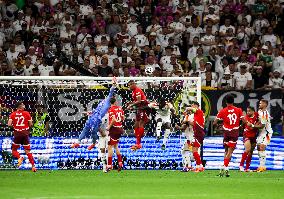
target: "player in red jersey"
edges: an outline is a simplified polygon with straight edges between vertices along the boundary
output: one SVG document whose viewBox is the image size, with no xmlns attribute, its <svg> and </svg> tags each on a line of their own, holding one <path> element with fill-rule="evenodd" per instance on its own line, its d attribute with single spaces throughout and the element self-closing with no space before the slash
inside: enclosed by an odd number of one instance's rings
<svg viewBox="0 0 284 199">
<path fill-rule="evenodd" d="M 118 106 L 115 98 L 110 99 L 111 106 L 108 112 L 109 116 L 109 124 L 106 130 L 109 131 L 109 139 L 110 139 L 108 143 L 108 160 L 107 171 L 108 171 L 112 168 L 112 164 L 113 148 L 115 149 L 117 155 L 118 163 L 118 171 L 121 171 L 123 165 L 122 161 L 122 157 L 120 151 L 118 147 L 119 140 L 123 132 L 122 122 L 123 122 L 125 118 L 123 109 L 119 106 Z"/>
<path fill-rule="evenodd" d="M 242 158 L 240 164 L 240 171 L 249 171 L 250 164 L 251 162 L 252 156 L 254 149 L 256 146 L 256 137 L 258 130 L 261 126 L 259 123 L 258 116 L 258 114 L 253 107 L 249 106 L 247 109 L 247 113 L 245 117 L 244 118 L 246 122 L 246 124 L 244 124 L 245 129 L 244 127 L 243 139 L 245 150 L 243 154 L 242 153 Z M 246 160 L 246 167 L 244 170 L 244 163 Z"/>
<path fill-rule="evenodd" d="M 225 172 L 226 177 L 230 177 L 229 172 L 228 166 L 233 152 L 236 146 L 238 138 L 240 122 L 242 119 L 245 124 L 243 113 L 241 108 L 238 108 L 233 105 L 234 101 L 234 96 L 230 95 L 226 96 L 226 101 L 227 107 L 226 107 L 219 111 L 215 120 L 214 121 L 213 125 L 217 125 L 219 119 L 223 121 L 223 129 L 224 135 L 223 144 L 225 148 L 224 162 L 224 166 L 220 169 L 220 174 L 218 176 L 223 177 Z"/>
<path fill-rule="evenodd" d="M 132 107 L 136 107 L 137 109 L 136 118 L 134 126 L 134 133 L 136 137 L 136 144 L 132 146 L 131 145 L 131 149 L 135 151 L 136 150 L 142 148 L 141 141 L 141 140 L 144 135 L 144 127 L 145 125 L 149 120 L 147 112 L 144 108 L 148 106 L 149 103 L 148 102 L 144 93 L 136 84 L 132 79 L 128 84 L 130 89 L 132 90 L 132 96 L 133 102 L 126 108 L 130 110 L 134 108 Z"/>
<path fill-rule="evenodd" d="M 188 143 L 188 144 L 192 146 L 192 150 L 193 156 L 196 162 L 196 169 L 193 170 L 196 172 L 200 172 L 204 171 L 204 167 L 203 167 L 200 155 L 198 152 L 199 152 L 199 148 L 202 146 L 205 134 L 204 130 L 205 120 L 204 114 L 200 107 L 199 103 L 195 101 L 193 101 L 191 107 L 188 107 L 187 110 L 188 111 L 193 113 L 194 115 L 193 122 L 189 121 L 189 124 L 192 125 L 193 129 L 193 137 L 191 137 Z"/>
<path fill-rule="evenodd" d="M 11 114 L 8 121 L 8 126 L 13 126 L 14 132 L 14 137 L 12 145 L 12 155 L 16 158 L 18 159 L 18 167 L 20 167 L 25 157 L 21 157 L 18 151 L 16 150 L 22 145 L 23 145 L 25 152 L 28 157 L 29 160 L 32 165 L 32 171 L 36 173 L 36 170 L 33 156 L 31 152 L 29 136 L 30 131 L 29 131 L 31 126 L 33 125 L 32 120 L 32 118 L 29 112 L 25 111 L 25 106 L 22 101 L 21 102 L 16 103 L 16 106 L 17 110 L 11 113 Z"/>
</svg>

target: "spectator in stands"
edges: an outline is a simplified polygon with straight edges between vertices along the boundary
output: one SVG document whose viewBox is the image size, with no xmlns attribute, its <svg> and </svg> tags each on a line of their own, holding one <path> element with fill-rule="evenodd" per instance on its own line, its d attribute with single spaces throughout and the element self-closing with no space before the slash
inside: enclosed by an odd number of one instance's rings
<svg viewBox="0 0 284 199">
<path fill-rule="evenodd" d="M 191 2 L 185 0 L 173 1 L 145 1 L 143 5 L 138 1 L 127 1 L 119 0 L 115 2 L 103 0 L 94 3 L 88 0 L 59 2 L 52 6 L 48 0 L 40 1 L 27 1 L 23 10 L 17 9 L 16 5 L 3 1 L 0 16 L 1 21 L 0 28 L 0 52 L 1 75 L 16 74 L 22 75 L 22 67 L 25 75 L 70 75 L 74 74 L 87 75 L 77 71 L 81 68 L 73 69 L 58 58 L 63 53 L 76 66 L 84 66 L 95 75 L 109 76 L 113 73 L 123 76 L 146 75 L 145 70 L 155 75 L 195 76 L 200 73 L 212 72 L 212 78 L 216 81 L 214 71 L 220 84 L 230 74 L 230 78 L 224 84 L 238 71 L 238 78 L 247 83 L 250 88 L 249 74 L 253 74 L 254 88 L 263 89 L 268 85 L 269 75 L 273 78 L 275 70 L 280 72 L 280 80 L 284 75 L 283 59 L 284 51 L 283 32 L 284 18 L 283 9 L 278 1 L 273 1 L 273 7 L 266 1 L 241 0 L 236 2 L 232 0 L 223 1 L 211 0 L 205 3 L 199 0 Z M 22 65 L 17 65 L 19 54 L 24 54 L 26 63 Z M 51 63 L 47 63 L 46 57 L 50 52 L 56 55 Z M 108 72 L 101 74 L 101 66 L 106 66 Z M 240 87 L 237 81 L 235 86 L 230 83 L 230 87 Z M 103 55 L 105 60 L 101 64 Z"/>
<path fill-rule="evenodd" d="M 235 88 L 239 90 L 250 90 L 252 87 L 252 79 L 251 72 L 250 74 L 247 70 L 247 66 L 245 65 L 241 65 L 240 68 L 240 72 L 235 72 L 234 76 L 235 84 Z"/>
<path fill-rule="evenodd" d="M 234 81 L 234 80 L 231 75 L 229 70 L 226 70 L 223 75 L 218 84 L 218 88 L 220 89 L 229 90 L 234 89 L 235 86 Z"/>
<path fill-rule="evenodd" d="M 202 82 L 202 84 L 201 85 L 206 87 L 210 87 L 214 88 L 217 87 L 217 83 L 213 78 L 212 72 L 210 71 L 206 71 L 205 73 L 205 77 L 203 77 Z"/>
<path fill-rule="evenodd" d="M 263 73 L 263 67 L 261 66 L 256 66 L 255 68 L 255 72 L 252 77 L 253 79 L 253 83 L 254 87 L 253 88 L 257 90 L 264 89 L 265 89 L 268 84 L 268 80 L 267 75 L 266 77 Z"/>
<path fill-rule="evenodd" d="M 280 79 L 280 71 L 276 70 L 273 71 L 273 76 L 269 78 L 269 83 L 267 87 L 267 88 L 278 89 L 282 89 L 280 88 L 284 89 L 284 81 L 281 77 Z"/>
<path fill-rule="evenodd" d="M 112 75 L 112 69 L 108 64 L 108 57 L 106 56 L 102 56 L 101 65 L 98 66 L 98 72 L 99 76 L 104 77 L 108 77 L 111 73 Z"/>
</svg>

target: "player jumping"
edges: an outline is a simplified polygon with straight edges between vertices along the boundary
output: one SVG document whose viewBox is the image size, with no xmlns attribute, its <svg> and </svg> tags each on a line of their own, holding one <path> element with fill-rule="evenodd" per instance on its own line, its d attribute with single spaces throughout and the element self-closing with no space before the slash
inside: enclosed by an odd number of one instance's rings
<svg viewBox="0 0 284 199">
<path fill-rule="evenodd" d="M 239 132 L 240 120 L 242 119 L 245 123 L 243 114 L 241 108 L 238 108 L 233 105 L 234 101 L 234 96 L 230 95 L 226 96 L 226 101 L 227 107 L 226 107 L 219 111 L 216 118 L 213 123 L 214 127 L 218 122 L 218 120 L 223 120 L 223 129 L 224 135 L 223 144 L 225 148 L 224 163 L 224 165 L 220 170 L 219 176 L 222 177 L 224 176 L 224 172 L 226 177 L 229 177 L 229 170 L 228 166 L 233 152 L 236 146 L 238 138 Z"/>
<path fill-rule="evenodd" d="M 19 149 L 22 144 L 24 148 L 24 150 L 32 166 L 32 171 L 35 172 L 37 171 L 35 167 L 35 164 L 33 156 L 31 152 L 30 141 L 29 137 L 30 131 L 30 127 L 33 125 L 32 118 L 29 112 L 25 111 L 25 106 L 23 103 L 24 102 L 20 102 L 16 103 L 16 111 L 12 112 L 9 118 L 8 122 L 8 126 L 13 126 L 14 130 L 14 137 L 12 145 L 12 155 L 19 160 L 17 166 L 20 167 L 25 157 L 21 157 L 17 149 Z"/>
<path fill-rule="evenodd" d="M 252 157 L 253 152 L 256 145 L 256 135 L 258 131 L 259 126 L 260 128 L 258 121 L 258 116 L 257 112 L 255 112 L 254 108 L 250 106 L 250 107 L 247 108 L 247 113 L 245 117 L 244 118 L 246 122 L 243 135 L 243 139 L 245 150 L 243 154 L 242 153 L 242 158 L 240 164 L 240 171 L 249 171 L 249 169 Z M 246 161 L 246 167 L 244 170 L 244 164 Z"/>
<path fill-rule="evenodd" d="M 78 148 L 80 145 L 81 140 L 83 139 L 91 132 L 93 143 L 90 147 L 88 147 L 89 150 L 93 148 L 91 147 L 94 147 L 96 142 L 98 139 L 97 131 L 98 133 L 100 127 L 102 123 L 102 118 L 105 116 L 109 109 L 110 105 L 110 101 L 113 96 L 116 86 L 116 82 L 114 80 L 113 82 L 113 86 L 112 86 L 108 95 L 104 100 L 97 105 L 96 109 L 93 110 L 89 115 L 89 117 L 85 124 L 85 125 L 82 132 L 79 136 L 79 139 L 75 143 L 71 145 L 71 148 Z"/>
<path fill-rule="evenodd" d="M 196 164 L 196 168 L 193 170 L 196 172 L 200 172 L 204 171 L 204 168 L 202 164 L 201 158 L 199 152 L 198 152 L 200 147 L 202 146 L 205 134 L 204 130 L 205 120 L 204 114 L 202 110 L 199 107 L 199 103 L 195 101 L 193 101 L 191 107 L 189 107 L 185 110 L 188 112 L 194 113 L 193 114 L 194 116 L 193 121 L 188 121 L 188 125 L 191 125 L 193 128 L 193 134 L 188 141 L 188 144 L 193 147 L 192 148 L 193 157 L 194 157 Z"/>
<path fill-rule="evenodd" d="M 164 99 L 161 99 L 159 104 L 154 102 L 153 102 L 149 104 L 149 107 L 155 109 L 157 113 L 155 118 L 156 122 L 156 132 L 157 140 L 160 140 L 161 136 L 161 131 L 163 126 L 165 129 L 164 137 L 163 139 L 163 143 L 161 147 L 162 150 L 165 150 L 165 147 L 167 143 L 171 130 L 171 114 L 175 114 L 175 110 L 172 104 L 168 102 Z"/>
<path fill-rule="evenodd" d="M 266 147 L 270 142 L 273 132 L 270 121 L 270 115 L 268 111 L 267 112 L 268 101 L 263 99 L 261 99 L 259 105 L 259 109 L 258 113 L 260 122 L 262 126 L 259 132 L 259 134 L 257 138 L 257 146 L 260 163 L 259 168 L 258 166 L 257 172 L 262 172 L 266 170 L 266 165 L 265 167 L 266 161 Z"/>
<path fill-rule="evenodd" d="M 142 148 L 141 141 L 141 140 L 144 135 L 144 128 L 145 124 L 149 121 L 148 115 L 146 110 L 145 107 L 148 107 L 148 102 L 144 93 L 136 84 L 133 80 L 130 80 L 128 83 L 129 87 L 132 91 L 132 97 L 133 101 L 132 103 L 128 105 L 127 109 L 130 110 L 132 110 L 135 106 L 137 109 L 136 117 L 134 127 L 134 133 L 136 137 L 136 144 L 132 146 L 131 145 L 131 150 L 133 150 L 134 151 Z"/>
<path fill-rule="evenodd" d="M 123 133 L 122 122 L 123 122 L 125 118 L 124 116 L 124 112 L 120 106 L 118 106 L 115 98 L 110 99 L 111 106 L 108 112 L 109 118 L 109 124 L 107 128 L 109 132 L 109 137 L 110 139 L 108 143 L 108 164 L 107 169 L 108 171 L 112 169 L 112 164 L 113 148 L 115 149 L 118 161 L 118 171 L 122 171 L 121 170 L 123 166 L 122 157 L 120 151 L 118 147 L 119 140 L 121 136 Z"/>
<path fill-rule="evenodd" d="M 194 116 L 191 112 L 185 111 L 184 114 L 184 118 L 181 126 L 177 125 L 174 127 L 178 130 L 182 130 L 184 135 L 186 139 L 183 144 L 181 150 L 182 159 L 183 167 L 182 171 L 185 172 L 187 172 L 191 170 L 192 168 L 192 163 L 194 160 L 194 158 L 192 152 L 192 146 L 190 145 L 190 141 L 193 136 L 194 135 L 192 126 L 190 125 L 189 124 L 189 123 L 194 121 Z"/>
</svg>

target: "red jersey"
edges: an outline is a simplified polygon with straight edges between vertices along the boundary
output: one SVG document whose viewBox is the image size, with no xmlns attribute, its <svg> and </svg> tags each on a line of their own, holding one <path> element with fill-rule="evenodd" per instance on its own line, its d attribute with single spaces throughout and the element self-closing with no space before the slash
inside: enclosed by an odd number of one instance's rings
<svg viewBox="0 0 284 199">
<path fill-rule="evenodd" d="M 123 122 L 122 118 L 124 117 L 124 113 L 123 109 L 119 106 L 111 106 L 108 112 L 109 116 L 109 122 L 110 124 L 113 119 L 117 120 L 115 121 L 117 122 L 114 122 L 113 126 L 116 127 L 121 128 L 122 126 L 122 122 Z"/>
<path fill-rule="evenodd" d="M 29 112 L 21 110 L 17 110 L 17 111 L 12 112 L 9 118 L 9 120 L 12 120 L 13 127 L 15 131 L 22 131 L 29 130 L 29 121 L 32 121 L 32 118 Z"/>
<path fill-rule="evenodd" d="M 245 117 L 243 116 L 242 109 L 234 106 L 228 106 L 225 108 L 221 109 L 217 115 L 217 119 L 222 120 L 223 120 L 223 129 L 229 131 L 236 129 L 239 129 L 240 123 L 241 118 Z"/>
<path fill-rule="evenodd" d="M 196 112 L 194 114 L 194 123 L 193 128 L 196 128 L 196 124 L 197 125 L 203 129 L 204 129 L 205 121 L 205 119 L 203 111 L 200 109 L 196 109 Z"/>
<path fill-rule="evenodd" d="M 257 132 L 257 129 L 255 128 L 250 127 L 246 125 L 245 126 L 244 133 L 244 137 L 251 138 L 257 137 L 256 136 Z M 245 116 L 245 120 L 249 122 L 250 123 L 255 125 L 258 121 L 258 115 L 256 111 L 255 114 L 251 117 L 250 117 L 247 115 Z"/>
<path fill-rule="evenodd" d="M 138 87 L 136 87 L 132 92 L 132 98 L 134 102 L 138 101 L 138 97 L 141 96 L 141 101 L 146 101 L 147 100 L 145 95 L 143 91 Z"/>
</svg>

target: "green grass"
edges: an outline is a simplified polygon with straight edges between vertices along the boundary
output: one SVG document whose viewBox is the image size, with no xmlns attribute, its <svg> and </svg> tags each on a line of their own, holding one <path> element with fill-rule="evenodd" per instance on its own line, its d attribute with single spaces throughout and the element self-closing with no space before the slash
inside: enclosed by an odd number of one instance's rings
<svg viewBox="0 0 284 199">
<path fill-rule="evenodd" d="M 268 171 L 264 173 L 241 173 L 237 171 L 231 171 L 231 177 L 227 178 L 216 177 L 217 171 L 206 171 L 202 173 L 184 173 L 177 171 L 123 171 L 119 173 L 115 171 L 105 174 L 100 171 L 76 171 L 72 170 L 56 171 L 39 171 L 35 174 L 30 171 L 0 171 L 0 198 L 3 199 L 183 199 L 187 198 L 192 199 L 196 198 L 201 199 L 205 198 L 220 199 L 235 199 L 256 198 L 279 199 L 284 197 L 284 171 Z"/>
</svg>

